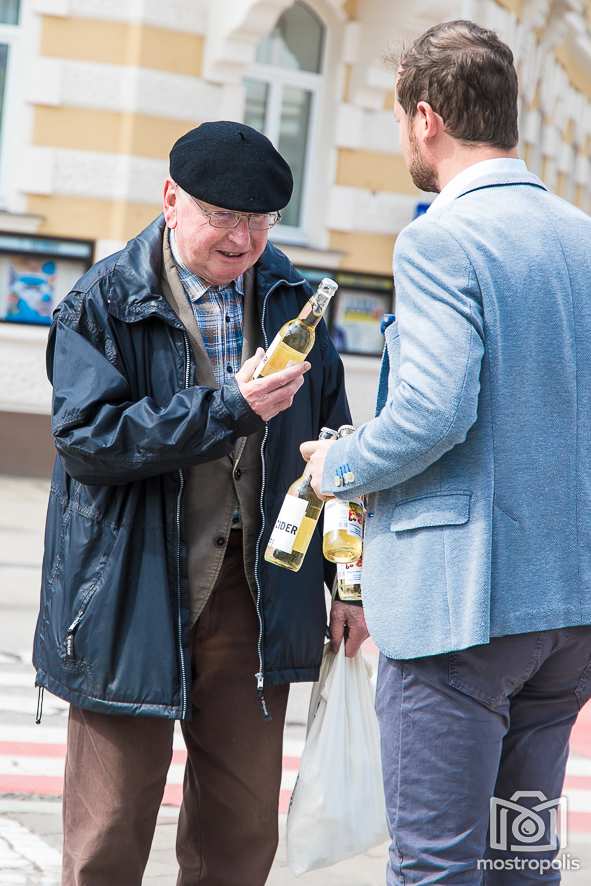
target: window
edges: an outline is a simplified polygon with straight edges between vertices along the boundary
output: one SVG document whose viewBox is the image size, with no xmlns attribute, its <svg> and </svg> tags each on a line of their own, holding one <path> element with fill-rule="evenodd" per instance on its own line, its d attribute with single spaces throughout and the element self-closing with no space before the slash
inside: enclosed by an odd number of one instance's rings
<svg viewBox="0 0 591 886">
<path fill-rule="evenodd" d="M 18 27 L 20 19 L 20 0 L 0 0 L 0 147 L 5 139 L 5 130 L 7 95 L 7 83 L 13 83 L 14 53 L 21 29 Z"/>
<path fill-rule="evenodd" d="M 264 132 L 276 146 L 291 166 L 294 178 L 293 196 L 288 206 L 282 213 L 282 228 L 297 232 L 303 230 L 305 212 L 306 174 L 322 77 L 325 37 L 325 28 L 318 16 L 303 2 L 296 2 L 280 17 L 272 33 L 258 45 L 255 64 L 245 82 L 246 101 L 244 118 L 246 123 Z"/>
<path fill-rule="evenodd" d="M 20 0 L 0 0 L 0 21 L 2 24 L 15 25 L 19 24 L 20 4 Z"/>
</svg>

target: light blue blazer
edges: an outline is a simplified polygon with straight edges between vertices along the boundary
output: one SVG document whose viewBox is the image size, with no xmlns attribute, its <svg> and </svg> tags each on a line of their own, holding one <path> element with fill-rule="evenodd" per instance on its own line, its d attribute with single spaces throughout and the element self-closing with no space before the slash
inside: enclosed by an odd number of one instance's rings
<svg viewBox="0 0 591 886">
<path fill-rule="evenodd" d="M 414 221 L 397 238 L 394 261 L 397 321 L 385 331 L 390 368 L 387 399 L 379 416 L 330 448 L 323 477 L 323 489 L 340 497 L 367 494 L 370 516 L 367 521 L 362 586 L 367 624 L 378 646 L 388 657 L 408 659 L 484 644 L 495 636 L 591 623 L 591 218 L 550 192 L 528 170 L 473 180 L 445 211 L 428 213 Z"/>
</svg>

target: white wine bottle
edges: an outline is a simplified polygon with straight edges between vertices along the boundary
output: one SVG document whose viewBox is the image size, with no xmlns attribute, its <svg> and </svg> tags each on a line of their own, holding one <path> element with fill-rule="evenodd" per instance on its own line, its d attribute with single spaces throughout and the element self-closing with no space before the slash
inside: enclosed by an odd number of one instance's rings
<svg viewBox="0 0 591 886">
<path fill-rule="evenodd" d="M 332 498 L 327 501 L 324 514 L 323 554 L 330 562 L 339 563 L 355 563 L 362 556 L 362 544 L 364 521 L 364 506 L 362 498 L 354 498 L 347 500 Z M 339 428 L 339 437 L 344 437 L 354 433 L 355 429 L 352 425 L 344 425 Z"/>
<path fill-rule="evenodd" d="M 253 379 L 263 376 L 267 376 L 286 368 L 289 363 L 303 362 L 314 345 L 316 327 L 322 318 L 331 299 L 334 295 L 338 287 L 337 283 L 329 278 L 323 278 L 316 291 L 305 304 L 297 317 L 285 323 L 279 330 L 253 374 Z"/>
<path fill-rule="evenodd" d="M 298 571 L 303 561 L 323 507 L 324 501 L 316 496 L 310 482 L 310 477 L 307 467 L 303 474 L 290 485 L 281 508 L 267 546 L 264 557 L 266 561 L 293 571 Z M 337 431 L 327 428 L 322 428 L 318 439 L 336 439 L 338 435 Z"/>
<path fill-rule="evenodd" d="M 348 563 L 337 563 L 337 591 L 338 599 L 343 602 L 357 602 L 362 600 L 361 586 L 362 556 L 356 562 Z"/>
</svg>

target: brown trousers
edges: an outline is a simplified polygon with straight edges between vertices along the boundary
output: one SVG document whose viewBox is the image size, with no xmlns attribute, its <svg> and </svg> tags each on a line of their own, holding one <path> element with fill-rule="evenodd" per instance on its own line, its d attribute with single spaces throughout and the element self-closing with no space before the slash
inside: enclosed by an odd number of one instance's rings
<svg viewBox="0 0 591 886">
<path fill-rule="evenodd" d="M 264 722 L 256 702 L 254 673 L 259 669 L 256 648 L 259 624 L 243 570 L 241 533 L 234 529 L 217 584 L 194 629 L 192 660 L 193 687 L 192 691 L 193 719 L 181 723 L 188 754 L 177 834 L 178 886 L 264 886 L 275 854 L 278 838 L 278 804 L 282 765 L 282 737 L 288 693 L 288 686 L 270 687 L 264 691 L 274 719 Z M 147 862 L 172 753 L 174 722 L 160 718 L 105 715 L 70 707 L 63 807 L 64 843 L 62 886 L 139 886 Z"/>
</svg>

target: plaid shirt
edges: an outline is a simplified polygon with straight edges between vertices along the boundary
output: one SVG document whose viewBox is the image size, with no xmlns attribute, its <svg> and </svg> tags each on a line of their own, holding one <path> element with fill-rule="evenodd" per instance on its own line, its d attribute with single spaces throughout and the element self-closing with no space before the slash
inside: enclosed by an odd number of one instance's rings
<svg viewBox="0 0 591 886">
<path fill-rule="evenodd" d="M 242 356 L 244 295 L 242 275 L 235 280 L 222 286 L 209 284 L 191 271 L 183 263 L 179 254 L 174 233 L 174 229 L 170 229 L 169 240 L 172 254 L 174 258 L 181 283 L 190 302 L 218 385 L 222 385 L 240 369 Z"/>
<path fill-rule="evenodd" d="M 169 243 L 182 286 L 191 304 L 213 371 L 216 382 L 220 386 L 237 372 L 241 365 L 243 338 L 243 321 L 244 295 L 242 275 L 234 281 L 223 286 L 216 286 L 208 283 L 192 272 L 184 265 L 179 254 L 173 229 L 169 229 Z M 238 502 L 236 499 L 231 525 L 232 529 L 240 529 L 242 525 Z"/>
</svg>

